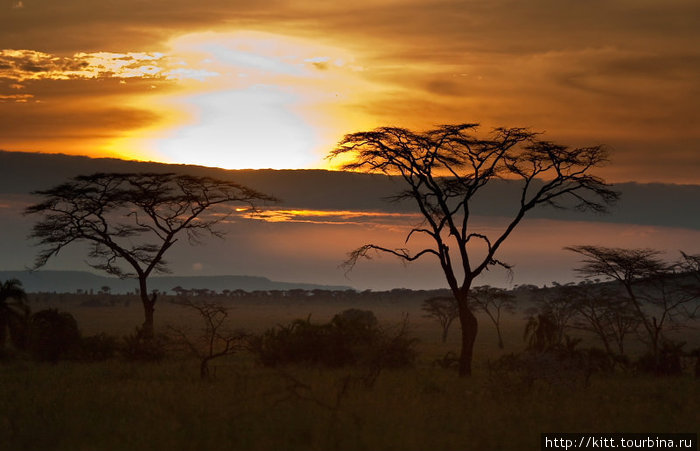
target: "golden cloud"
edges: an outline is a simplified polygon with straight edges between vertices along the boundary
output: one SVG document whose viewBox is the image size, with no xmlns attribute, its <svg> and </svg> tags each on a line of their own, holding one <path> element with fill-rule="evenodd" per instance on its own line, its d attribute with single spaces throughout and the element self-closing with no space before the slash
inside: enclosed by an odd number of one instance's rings
<svg viewBox="0 0 700 451">
<path fill-rule="evenodd" d="M 114 78 L 127 79 L 131 78 L 162 79 L 202 79 L 218 75 L 218 73 L 184 67 L 182 62 L 175 62 L 173 57 L 160 53 L 131 52 L 125 53 L 96 52 L 90 53 L 79 52 L 67 58 L 33 50 L 10 50 L 0 50 L 0 77 L 18 82 L 23 82 L 29 80 L 57 80 Z"/>
</svg>

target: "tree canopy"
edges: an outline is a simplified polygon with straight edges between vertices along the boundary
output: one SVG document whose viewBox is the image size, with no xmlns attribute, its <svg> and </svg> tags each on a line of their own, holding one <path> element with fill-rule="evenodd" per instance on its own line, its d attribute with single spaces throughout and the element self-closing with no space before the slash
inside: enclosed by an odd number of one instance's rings
<svg viewBox="0 0 700 451">
<path fill-rule="evenodd" d="M 96 173 L 91 175 L 81 175 L 55 187 L 32 193 L 43 198 L 41 202 L 26 208 L 26 214 L 38 214 L 43 216 L 34 226 L 30 235 L 42 248 L 36 259 L 35 268 L 41 267 L 65 247 L 75 242 L 86 242 L 91 245 L 89 264 L 95 268 L 120 277 L 136 277 L 138 281 L 146 318 L 144 324 L 147 335 L 152 333 L 155 296 L 148 297 L 146 281 L 153 272 L 167 272 L 164 255 L 178 240 L 183 233 L 191 243 L 198 243 L 204 234 L 219 236 L 224 235 L 215 226 L 232 213 L 232 207 L 223 208 L 223 204 L 238 203 L 255 210 L 258 202 L 275 201 L 273 197 L 232 181 L 170 173 Z"/>
<path fill-rule="evenodd" d="M 407 262 L 429 255 L 436 258 L 458 303 L 463 334 L 460 373 L 466 375 L 471 373 L 472 350 L 478 325 L 470 307 L 469 292 L 473 280 L 494 264 L 510 269 L 509 264 L 498 259 L 497 252 L 529 210 L 541 205 L 603 212 L 618 199 L 618 193 L 591 171 L 607 162 L 607 151 L 601 146 L 572 148 L 540 139 L 538 134 L 523 128 L 499 128 L 484 136 L 477 135 L 478 123 L 463 123 L 443 126 L 420 133 L 397 127 L 382 127 L 371 131 L 348 134 L 330 154 L 329 158 L 344 157 L 343 169 L 397 175 L 405 181 L 405 189 L 395 195 L 394 200 L 412 199 L 425 220 L 413 228 L 406 237 L 407 244 L 415 233 L 427 236 L 431 245 L 414 251 L 405 248 L 390 248 L 371 243 L 352 251 L 345 265 L 350 270 L 357 261 L 375 251 L 392 254 Z M 472 211 L 472 200 L 490 181 L 506 178 L 517 187 L 512 214 L 503 228 L 495 233 L 475 230 L 470 221 L 477 212 Z"/>
</svg>

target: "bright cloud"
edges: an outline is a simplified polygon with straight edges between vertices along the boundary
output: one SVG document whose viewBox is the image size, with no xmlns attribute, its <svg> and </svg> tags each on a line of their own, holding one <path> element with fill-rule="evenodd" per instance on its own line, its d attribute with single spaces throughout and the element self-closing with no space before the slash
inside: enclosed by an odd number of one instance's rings
<svg viewBox="0 0 700 451">
<path fill-rule="evenodd" d="M 341 113 L 342 108 L 373 87 L 357 75 L 361 68 L 349 53 L 339 48 L 323 46 L 311 41 L 266 33 L 200 33 L 182 36 L 172 40 L 169 63 L 177 67 L 161 74 L 174 78 L 182 75 L 180 92 L 148 100 L 181 114 L 170 128 L 155 130 L 141 141 L 166 161 L 232 168 L 300 168 L 318 166 L 323 156 L 347 130 L 348 116 Z M 200 75 L 205 75 L 206 83 L 199 83 Z"/>
<path fill-rule="evenodd" d="M 201 79 L 218 74 L 194 69 L 179 67 L 173 62 L 171 57 L 161 53 L 144 53 L 140 52 L 120 53 L 99 52 L 91 53 L 77 53 L 70 57 L 61 57 L 33 50 L 0 50 L 0 78 L 23 82 L 30 80 L 44 80 L 49 79 L 60 80 L 108 78 L 130 78 Z"/>
</svg>

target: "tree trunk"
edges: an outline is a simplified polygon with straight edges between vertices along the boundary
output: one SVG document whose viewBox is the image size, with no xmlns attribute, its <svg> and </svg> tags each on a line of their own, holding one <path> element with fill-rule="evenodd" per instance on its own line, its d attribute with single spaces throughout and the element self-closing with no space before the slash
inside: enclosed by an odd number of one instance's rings
<svg viewBox="0 0 700 451">
<path fill-rule="evenodd" d="M 478 329 L 478 323 L 476 318 L 468 307 L 465 295 L 465 299 L 458 299 L 459 307 L 459 315 L 462 337 L 462 346 L 459 364 L 459 376 L 464 377 L 471 376 L 472 370 L 473 351 Z"/>
<path fill-rule="evenodd" d="M 504 348 L 504 344 L 501 331 L 499 325 L 496 325 L 497 334 L 498 338 L 498 346 L 500 350 L 503 350 Z"/>
<path fill-rule="evenodd" d="M 149 339 L 153 338 L 154 334 L 154 314 L 156 298 L 156 294 L 154 292 L 151 298 L 148 295 L 147 286 L 145 278 L 140 278 L 139 281 L 141 299 L 144 310 L 144 321 L 141 329 L 141 333 L 144 338 Z"/>
<path fill-rule="evenodd" d="M 200 363 L 200 378 L 203 379 L 207 379 L 209 376 L 209 369 L 208 365 L 210 358 L 211 357 L 203 357 Z"/>
</svg>

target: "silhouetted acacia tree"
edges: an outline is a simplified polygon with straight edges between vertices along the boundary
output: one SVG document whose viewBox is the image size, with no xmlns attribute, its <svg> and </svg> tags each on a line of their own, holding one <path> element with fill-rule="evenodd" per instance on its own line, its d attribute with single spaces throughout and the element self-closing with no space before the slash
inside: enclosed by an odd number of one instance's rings
<svg viewBox="0 0 700 451">
<path fill-rule="evenodd" d="M 367 244 L 351 252 L 345 266 L 350 270 L 359 259 L 374 251 L 392 254 L 406 261 L 412 261 L 429 254 L 437 259 L 458 305 L 462 337 L 459 371 L 462 376 L 470 375 L 474 344 L 478 327 L 470 295 L 472 283 L 483 271 L 494 265 L 510 268 L 496 257 L 498 250 L 529 211 L 541 204 L 601 212 L 618 197 L 602 179 L 589 173 L 606 161 L 606 151 L 600 147 L 570 148 L 537 139 L 537 134 L 521 128 L 498 128 L 486 137 L 475 136 L 477 124 L 444 125 L 423 133 L 417 133 L 402 128 L 388 127 L 346 135 L 329 157 L 350 157 L 342 168 L 349 170 L 399 175 L 407 188 L 395 196 L 395 200 L 412 199 L 425 221 L 411 230 L 406 241 L 416 234 L 423 234 L 431 240 L 432 246 L 413 252 L 405 248 L 389 248 L 374 244 Z M 470 222 L 473 215 L 472 200 L 490 181 L 508 179 L 509 185 L 518 190 L 514 195 L 512 215 L 503 229 L 493 234 L 475 230 Z"/>
<path fill-rule="evenodd" d="M 7 340 L 8 332 L 12 342 L 17 347 L 22 348 L 25 344 L 27 323 L 29 316 L 29 308 L 26 304 L 27 297 L 21 282 L 17 279 L 10 279 L 0 284 L 0 353 L 5 349 L 5 345 Z"/>
<path fill-rule="evenodd" d="M 583 256 L 582 265 L 575 270 L 585 277 L 596 277 L 601 276 L 618 283 L 629 308 L 634 314 L 644 330 L 645 340 L 653 357 L 658 358 L 664 334 L 669 328 L 683 327 L 683 322 L 696 316 L 698 309 L 698 294 L 688 290 L 673 272 L 680 265 L 688 265 L 687 259 L 683 259 L 680 263 L 672 264 L 665 262 L 661 257 L 662 252 L 652 249 L 629 249 L 587 245 L 581 245 L 564 248 Z"/>
<path fill-rule="evenodd" d="M 603 284 L 585 284 L 578 284 L 570 305 L 576 311 L 572 323 L 572 327 L 594 333 L 601 341 L 608 355 L 614 355 L 625 356 L 624 342 L 626 337 L 636 331 L 640 324 L 637 316 L 624 296 L 620 296 L 619 288 Z"/>
<path fill-rule="evenodd" d="M 515 297 L 510 293 L 504 290 L 486 285 L 474 288 L 472 292 L 472 299 L 475 310 L 483 311 L 489 318 L 495 326 L 497 333 L 499 349 L 504 349 L 504 344 L 501 329 L 501 318 L 503 313 L 507 312 L 511 313 L 515 311 Z"/>
<path fill-rule="evenodd" d="M 33 193 L 42 197 L 44 201 L 26 208 L 26 214 L 39 214 L 44 217 L 34 225 L 30 238 L 36 238 L 44 249 L 38 254 L 34 267 L 39 268 L 66 246 L 79 241 L 87 242 L 92 246 L 89 255 L 93 262 L 91 266 L 122 278 L 133 277 L 137 279 L 145 316 L 142 332 L 147 338 L 153 336 L 153 318 L 156 294 L 148 295 L 147 278 L 155 272 L 168 272 L 163 256 L 183 233 L 191 243 L 197 243 L 202 234 L 223 235 L 213 227 L 232 212 L 219 210 L 217 215 L 211 214 L 216 206 L 233 203 L 247 204 L 253 210 L 257 201 L 275 201 L 272 197 L 236 183 L 207 177 L 199 177 L 169 173 L 98 173 L 77 177 L 50 189 Z"/>
<path fill-rule="evenodd" d="M 425 300 L 422 304 L 422 309 L 425 313 L 423 316 L 427 318 L 434 318 L 439 322 L 442 329 L 441 340 L 444 344 L 447 340 L 449 329 L 453 322 L 459 315 L 457 303 L 454 297 L 434 297 Z"/>
</svg>

